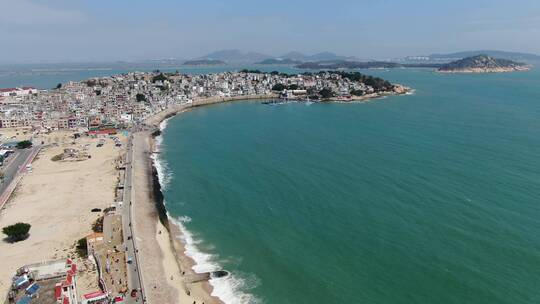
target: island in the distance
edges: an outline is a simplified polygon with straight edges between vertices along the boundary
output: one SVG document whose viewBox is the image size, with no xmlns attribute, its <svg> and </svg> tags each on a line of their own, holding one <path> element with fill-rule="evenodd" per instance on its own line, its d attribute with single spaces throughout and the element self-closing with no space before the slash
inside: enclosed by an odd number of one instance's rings
<svg viewBox="0 0 540 304">
<path fill-rule="evenodd" d="M 199 59 L 195 60 L 189 60 L 184 62 L 183 65 L 192 66 L 200 66 L 219 65 L 224 65 L 227 63 L 226 62 L 221 60 L 205 59 Z"/>
<path fill-rule="evenodd" d="M 304 63 L 301 61 L 287 58 L 283 59 L 278 59 L 271 58 L 258 62 L 254 63 L 256 64 L 265 65 L 298 65 Z"/>
<path fill-rule="evenodd" d="M 300 69 L 323 70 L 350 69 L 383 69 L 406 68 L 437 68 L 441 67 L 441 64 L 433 63 L 424 63 L 404 64 L 386 61 L 369 61 L 365 62 L 355 61 L 338 60 L 336 61 L 328 61 L 306 62 L 295 66 Z"/>
<path fill-rule="evenodd" d="M 526 71 L 531 68 L 528 64 L 517 62 L 511 60 L 494 58 L 486 55 L 477 55 L 448 63 L 441 66 L 437 71 L 444 73 L 499 73 L 503 72 Z"/>
</svg>

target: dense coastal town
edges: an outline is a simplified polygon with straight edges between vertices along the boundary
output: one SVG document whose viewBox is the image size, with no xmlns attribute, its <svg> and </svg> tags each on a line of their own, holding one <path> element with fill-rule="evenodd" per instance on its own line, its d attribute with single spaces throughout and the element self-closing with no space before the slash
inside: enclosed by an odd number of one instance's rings
<svg viewBox="0 0 540 304">
<path fill-rule="evenodd" d="M 156 71 L 151 73 L 141 73 L 137 72 L 62 84 L 51 90 L 37 90 L 33 88 L 13 88 L 0 91 L 0 128 L 31 127 L 37 130 L 90 129 L 106 126 L 125 127 L 176 104 L 189 104 L 204 98 L 226 98 L 246 96 L 275 97 L 280 93 L 283 98 L 296 99 L 304 98 L 345 101 L 371 98 L 386 94 L 401 94 L 407 92 L 408 88 L 398 85 L 393 85 L 379 78 L 369 76 L 362 78 L 358 77 L 359 73 L 335 73 L 325 72 L 314 74 L 287 75 L 276 73 L 263 73 L 259 71 L 248 71 L 202 75 L 186 75 L 178 73 L 165 74 Z"/>
</svg>

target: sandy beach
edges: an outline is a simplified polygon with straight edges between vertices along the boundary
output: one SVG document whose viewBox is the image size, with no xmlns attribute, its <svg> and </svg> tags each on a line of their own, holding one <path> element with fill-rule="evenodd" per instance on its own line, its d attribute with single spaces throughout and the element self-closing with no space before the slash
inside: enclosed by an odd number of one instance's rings
<svg viewBox="0 0 540 304">
<path fill-rule="evenodd" d="M 20 221 L 32 224 L 29 238 L 23 241 L 11 244 L 0 240 L 0 258 L 3 262 L 0 268 L 0 294 L 4 295 L 8 291 L 12 276 L 17 268 L 29 264 L 57 258 L 74 257 L 74 243 L 91 232 L 91 225 L 100 214 L 91 212 L 91 208 L 105 208 L 114 201 L 114 190 L 117 180 L 117 173 L 114 162 L 123 150 L 114 146 L 112 139 L 106 139 L 106 144 L 102 147 L 95 147 L 99 139 L 87 137 L 74 140 L 71 132 L 55 132 L 48 135 L 41 135 L 37 141 L 52 144 L 43 148 L 32 164 L 34 170 L 24 176 L 0 215 L 0 228 Z M 96 291 L 97 285 L 92 264 L 79 259 L 77 262 L 82 270 L 78 278 L 78 284 L 81 292 Z M 92 158 L 82 161 L 51 161 L 52 157 L 63 152 L 64 148 L 74 148 L 89 154 Z"/>
<path fill-rule="evenodd" d="M 140 249 L 141 263 L 146 289 L 146 296 L 150 303 L 178 302 L 185 303 L 222 303 L 219 298 L 211 296 L 213 289 L 209 282 L 188 283 L 189 277 L 195 274 L 192 268 L 196 262 L 186 254 L 180 227 L 169 221 L 168 230 L 160 223 L 156 203 L 156 197 L 152 194 L 153 188 L 152 162 L 151 155 L 155 152 L 154 139 L 150 131 L 135 133 L 134 144 L 134 171 L 135 206 L 136 229 L 138 238 L 144 245 Z M 195 100 L 191 105 L 178 105 L 165 110 L 146 119 L 145 123 L 156 131 L 159 127 L 161 122 L 166 119 L 196 107 L 225 102 L 278 98 L 278 95 L 254 95 L 228 98 L 213 97 Z M 354 101 L 366 101 L 382 96 L 378 94 L 360 97 Z M 404 88 L 398 94 L 406 93 L 409 88 Z M 161 288 L 152 288 L 155 286 L 161 286 Z"/>
<path fill-rule="evenodd" d="M 9 266 L 0 268 L 0 294 L 5 294 L 9 287 L 11 277 L 17 268 L 26 264 L 67 257 L 75 257 L 74 245 L 77 240 L 91 233 L 91 225 L 101 213 L 91 213 L 92 208 L 106 208 L 114 202 L 114 192 L 118 177 L 114 162 L 126 150 L 114 146 L 114 142 L 107 138 L 104 147 L 96 147 L 99 138 L 84 137 L 74 140 L 71 132 L 59 131 L 35 136 L 33 140 L 45 145 L 32 164 L 34 170 L 24 176 L 0 215 L 0 228 L 20 221 L 32 224 L 30 236 L 27 240 L 13 244 L 0 241 L 0 258 Z M 185 252 L 181 229 L 170 222 L 161 223 L 156 202 L 160 200 L 155 196 L 153 162 L 151 156 L 155 152 L 154 139 L 150 130 L 134 133 L 133 150 L 134 225 L 139 245 L 140 265 L 148 303 L 223 303 L 212 295 L 212 287 L 208 281 L 192 283 L 195 273 L 192 269 L 195 263 Z M 156 130 L 162 121 L 177 114 L 195 107 L 230 101 L 276 98 L 276 95 L 254 95 L 228 98 L 214 97 L 195 100 L 192 104 L 175 106 L 149 117 L 145 123 Z M 77 259 L 81 269 L 78 279 L 81 293 L 98 290 L 94 265 L 86 260 Z M 74 148 L 89 154 L 92 158 L 82 161 L 52 161 L 54 156 L 62 153 L 67 148 Z M 4 130 L 3 135 L 17 141 L 29 136 L 27 130 Z"/>
<path fill-rule="evenodd" d="M 191 284 L 187 284 L 185 279 L 188 274 L 192 273 L 191 267 L 193 264 L 183 254 L 183 249 L 176 250 L 175 245 L 167 228 L 160 222 L 153 187 L 152 161 L 150 157 L 153 150 L 153 141 L 150 132 L 139 132 L 134 135 L 133 166 L 134 174 L 133 179 L 134 197 L 134 226 L 137 236 L 139 251 L 140 266 L 143 276 L 143 283 L 146 288 L 146 297 L 149 303 L 221 303 L 218 299 L 211 296 L 208 282 L 202 282 Z"/>
<path fill-rule="evenodd" d="M 33 171 L 23 176 L 16 189 L 0 213 L 0 228 L 19 222 L 26 222 L 32 225 L 29 238 L 21 242 L 11 244 L 4 241 L 0 242 L 0 258 L 6 266 L 0 267 L 0 294 L 6 294 L 11 283 L 11 278 L 16 269 L 27 264 L 53 259 L 70 257 L 75 258 L 75 242 L 91 233 L 91 226 L 101 213 L 91 213 L 92 208 L 105 208 L 113 204 L 115 187 L 118 181 L 118 173 L 114 163 L 125 150 L 114 146 L 114 142 L 106 137 L 95 138 L 85 137 L 73 140 L 73 131 L 58 131 L 48 134 L 33 135 L 33 142 L 45 144 L 32 164 Z M 212 289 L 209 282 L 185 283 L 185 275 L 193 274 L 192 267 L 195 263 L 184 254 L 183 245 L 180 241 L 178 228 L 172 228 L 172 235 L 159 220 L 154 197 L 152 166 L 153 139 L 150 132 L 140 132 L 135 135 L 134 148 L 134 182 L 136 206 L 134 215 L 138 241 L 142 244 L 140 252 L 142 271 L 149 303 L 222 303 L 217 298 L 210 296 Z M 192 105 L 172 107 L 153 116 L 146 121 L 150 125 L 155 126 L 168 117 L 193 107 L 235 100 L 271 98 L 275 96 L 245 96 L 230 98 L 208 98 L 196 100 Z M 80 294 L 98 290 L 95 267 L 90 261 L 76 258 L 79 267 L 78 284 Z M 53 157 L 63 152 L 67 148 L 72 148 L 89 154 L 92 158 L 82 161 L 52 161 Z M 2 129 L 3 140 L 23 140 L 31 137 L 31 131 L 22 129 Z M 100 138 L 106 138 L 106 144 L 102 147 L 96 146 Z"/>
<path fill-rule="evenodd" d="M 149 303 L 224 303 L 212 295 L 212 287 L 208 281 L 190 283 L 191 279 L 195 273 L 192 269 L 195 263 L 185 252 L 185 245 L 182 241 L 182 230 L 171 221 L 166 222 L 167 228 L 159 220 L 159 215 L 156 207 L 157 199 L 154 194 L 152 153 L 156 152 L 155 141 L 150 131 L 135 133 L 133 144 L 134 179 L 133 183 L 134 191 L 135 228 L 140 249 L 139 254 L 146 294 Z M 276 98 L 278 95 L 251 95 L 227 98 L 215 97 L 194 100 L 191 105 L 177 105 L 156 114 L 146 119 L 145 123 L 156 130 L 162 121 L 170 117 L 196 107 L 224 102 Z"/>
<path fill-rule="evenodd" d="M 107 138 L 104 147 L 96 147 L 99 138 L 84 137 L 74 140 L 71 132 L 58 131 L 49 134 L 35 136 L 34 141 L 45 145 L 33 164 L 33 171 L 24 176 L 0 216 L 0 228 L 21 221 L 33 225 L 28 240 L 13 244 L 0 241 L 0 258 L 9 266 L 0 268 L 0 293 L 5 294 L 9 287 L 11 276 L 17 268 L 26 264 L 66 257 L 75 257 L 74 244 L 77 240 L 91 233 L 91 225 L 101 213 L 91 213 L 92 208 L 104 208 L 110 206 L 114 200 L 114 190 L 119 176 L 114 162 L 126 150 L 114 146 L 113 140 Z M 186 255 L 181 228 L 166 218 L 163 222 L 159 220 L 158 204 L 162 203 L 154 182 L 156 177 L 152 157 L 156 149 L 152 132 L 157 129 L 163 120 L 192 108 L 224 102 L 232 101 L 276 98 L 276 95 L 255 95 L 226 98 L 216 97 L 194 100 L 192 104 L 174 106 L 150 117 L 144 122 L 152 129 L 135 133 L 133 141 L 133 190 L 134 209 L 133 222 L 139 249 L 140 265 L 146 297 L 149 303 L 223 303 L 216 297 L 211 295 L 213 289 L 208 281 L 191 282 L 196 274 L 192 269 L 196 262 Z M 82 271 L 78 279 L 81 293 L 97 290 L 96 273 L 92 263 L 78 259 Z M 75 148 L 89 154 L 92 158 L 82 161 L 52 161 L 53 157 L 63 152 L 65 148 Z M 4 130 L 3 136 L 19 140 L 28 135 L 26 130 Z"/>
</svg>

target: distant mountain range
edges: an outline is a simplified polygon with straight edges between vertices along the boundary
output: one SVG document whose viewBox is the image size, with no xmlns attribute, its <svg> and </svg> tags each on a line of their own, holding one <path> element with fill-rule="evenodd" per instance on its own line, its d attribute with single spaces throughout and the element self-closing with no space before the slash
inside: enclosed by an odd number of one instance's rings
<svg viewBox="0 0 540 304">
<path fill-rule="evenodd" d="M 344 69 L 382 69 L 405 68 L 427 68 L 438 69 L 438 71 L 448 73 L 486 73 L 503 72 L 522 71 L 529 70 L 531 66 L 527 64 L 506 59 L 496 58 L 484 54 L 473 56 L 449 62 L 449 63 L 422 61 L 424 62 L 410 62 L 406 63 L 402 62 L 376 61 L 361 62 L 357 61 L 343 61 L 345 60 L 329 61 L 307 62 L 294 66 L 300 69 L 329 70 Z"/>
<path fill-rule="evenodd" d="M 443 65 L 439 63 L 400 63 L 385 61 L 350 61 L 339 60 L 335 61 L 329 61 L 307 62 L 294 66 L 300 69 L 328 70 L 345 69 L 382 69 L 405 68 L 439 68 Z"/>
<path fill-rule="evenodd" d="M 195 59 L 193 60 L 218 60 L 230 63 L 269 64 L 267 65 L 276 64 L 299 64 L 305 62 L 332 61 L 342 60 L 351 61 L 362 61 L 356 57 L 339 55 L 329 52 L 323 52 L 310 55 L 298 52 L 290 52 L 280 56 L 275 56 L 254 52 L 243 52 L 239 50 L 230 49 L 232 50 L 223 50 L 217 51 Z"/>
<path fill-rule="evenodd" d="M 511 52 L 492 50 L 478 50 L 476 51 L 468 51 L 444 54 L 433 54 L 425 56 L 409 56 L 402 59 L 399 61 L 414 62 L 449 62 L 459 60 L 465 58 L 472 57 L 480 55 L 484 55 L 495 58 L 518 61 L 531 62 L 540 62 L 540 56 L 538 55 L 529 53 Z"/>
<path fill-rule="evenodd" d="M 195 59 L 198 60 L 218 60 L 223 61 L 227 63 L 253 63 L 261 61 L 268 59 L 275 58 L 272 56 L 255 52 L 243 52 L 239 50 L 220 50 Z"/>
<path fill-rule="evenodd" d="M 225 65 L 226 63 L 226 62 L 221 60 L 207 59 L 201 59 L 197 60 L 188 60 L 184 62 L 183 61 L 183 65 L 199 66 L 204 65 Z"/>
<path fill-rule="evenodd" d="M 304 62 L 330 61 L 335 61 L 339 60 L 348 61 L 364 61 L 354 56 L 346 56 L 338 55 L 334 53 L 330 52 L 325 52 L 317 53 L 312 55 L 308 55 L 298 52 L 290 52 L 278 57 L 282 59 L 287 59 L 299 61 Z"/>
<path fill-rule="evenodd" d="M 316 63 L 322 65 L 355 65 L 353 63 L 379 63 L 376 65 L 386 66 L 382 61 L 363 59 L 357 57 L 340 55 L 330 52 L 322 52 L 314 54 L 307 54 L 296 51 L 289 52 L 280 56 L 276 56 L 255 52 L 246 52 L 235 49 L 227 49 L 214 52 L 188 61 L 189 62 L 208 61 L 209 63 L 216 62 L 230 64 L 250 64 L 273 65 L 300 65 L 304 64 L 308 66 L 312 63 Z M 535 54 L 515 52 L 509 52 L 493 50 L 480 50 L 476 51 L 468 51 L 444 54 L 436 54 L 416 56 L 410 56 L 389 61 L 383 61 L 389 63 L 393 62 L 406 65 L 410 64 L 417 65 L 426 65 L 443 64 L 469 57 L 484 55 L 495 58 L 531 63 L 532 62 L 540 63 L 540 56 Z M 359 66 L 365 66 L 365 64 L 356 64 Z"/>
<path fill-rule="evenodd" d="M 286 58 L 287 59 L 277 59 L 271 58 L 256 63 L 256 64 L 267 65 L 296 65 L 301 64 L 304 62 L 302 61 Z"/>
</svg>

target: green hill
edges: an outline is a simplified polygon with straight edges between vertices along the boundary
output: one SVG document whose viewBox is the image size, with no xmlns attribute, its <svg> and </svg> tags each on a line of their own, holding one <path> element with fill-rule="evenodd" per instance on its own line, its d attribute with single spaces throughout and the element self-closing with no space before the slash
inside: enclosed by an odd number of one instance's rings
<svg viewBox="0 0 540 304">
<path fill-rule="evenodd" d="M 516 62 L 511 60 L 494 58 L 486 55 L 478 55 L 476 56 L 468 57 L 445 64 L 439 68 L 439 71 L 444 72 L 505 72 L 526 70 L 529 68 L 527 64 Z"/>
</svg>

